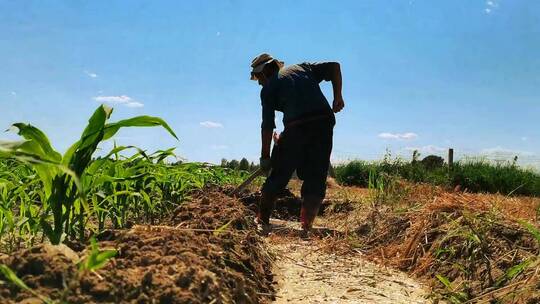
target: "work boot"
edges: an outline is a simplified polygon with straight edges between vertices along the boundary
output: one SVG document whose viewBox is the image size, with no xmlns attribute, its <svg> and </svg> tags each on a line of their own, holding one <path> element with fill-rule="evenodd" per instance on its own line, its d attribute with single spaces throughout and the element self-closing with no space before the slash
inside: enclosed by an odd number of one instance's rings
<svg viewBox="0 0 540 304">
<path fill-rule="evenodd" d="M 302 237 L 306 238 L 309 237 L 309 232 L 311 231 L 315 218 L 317 215 L 320 207 L 322 203 L 322 198 L 310 196 L 303 199 L 300 217 L 301 225 L 303 230 Z"/>
<path fill-rule="evenodd" d="M 257 218 L 257 226 L 258 230 L 261 234 L 266 235 L 270 232 L 271 228 L 270 223 L 270 217 L 273 210 L 275 206 L 276 196 L 263 193 L 258 207 Z"/>
</svg>

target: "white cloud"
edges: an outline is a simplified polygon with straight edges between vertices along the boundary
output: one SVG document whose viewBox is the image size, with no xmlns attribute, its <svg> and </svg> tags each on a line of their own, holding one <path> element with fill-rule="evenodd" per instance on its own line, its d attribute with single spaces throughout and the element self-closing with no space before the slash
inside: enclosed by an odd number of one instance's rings
<svg viewBox="0 0 540 304">
<path fill-rule="evenodd" d="M 118 96 L 99 96 L 92 98 L 95 100 L 102 103 L 106 103 L 112 105 L 123 105 L 132 108 L 137 108 L 142 107 L 145 105 L 142 103 L 134 100 L 130 97 L 125 95 L 122 95 Z"/>
<path fill-rule="evenodd" d="M 494 1 L 486 1 L 486 5 L 489 7 L 497 8 L 498 7 L 498 3 L 497 3 Z"/>
<path fill-rule="evenodd" d="M 404 149 L 410 151 L 414 151 L 416 150 L 422 154 L 439 154 L 442 152 L 446 151 L 447 149 L 445 148 L 433 145 L 425 145 L 427 146 L 417 147 L 407 147 Z"/>
<path fill-rule="evenodd" d="M 497 1 L 493 0 L 489 0 L 485 2 L 485 6 L 484 11 L 486 14 L 490 14 L 491 13 L 495 10 L 498 9 L 499 5 Z"/>
<path fill-rule="evenodd" d="M 510 157 L 515 156 L 533 156 L 536 154 L 531 152 L 525 151 L 516 150 L 504 148 L 500 146 L 497 146 L 497 147 L 482 149 L 479 154 L 490 156 Z"/>
<path fill-rule="evenodd" d="M 210 121 L 199 122 L 200 125 L 206 128 L 223 128 L 223 125 L 221 123 Z"/>
<path fill-rule="evenodd" d="M 125 104 L 128 107 L 133 108 L 137 108 L 144 107 L 144 104 L 136 101 L 132 101 L 134 102 L 129 102 Z"/>
<path fill-rule="evenodd" d="M 210 147 L 214 150 L 222 150 L 230 148 L 226 145 L 213 145 Z"/>
<path fill-rule="evenodd" d="M 419 136 L 415 133 L 410 132 L 404 133 L 391 133 L 386 132 L 378 134 L 379 139 L 380 138 L 386 139 L 401 140 L 413 140 L 417 138 Z"/>
<path fill-rule="evenodd" d="M 95 73 L 91 72 L 85 70 L 84 73 L 88 76 L 92 78 L 96 78 L 99 76 Z"/>
<path fill-rule="evenodd" d="M 520 140 L 524 141 L 528 141 L 528 137 L 525 136 L 520 138 L 522 139 Z"/>
</svg>

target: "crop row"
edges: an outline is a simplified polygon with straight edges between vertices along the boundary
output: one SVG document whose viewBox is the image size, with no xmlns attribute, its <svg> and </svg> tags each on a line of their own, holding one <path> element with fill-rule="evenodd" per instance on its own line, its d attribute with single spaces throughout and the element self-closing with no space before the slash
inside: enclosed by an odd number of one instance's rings
<svg viewBox="0 0 540 304">
<path fill-rule="evenodd" d="M 174 155 L 173 148 L 149 154 L 133 146 L 115 146 L 106 156 L 95 158 L 94 153 L 101 142 L 111 138 L 121 127 L 139 127 L 160 126 L 176 137 L 171 128 L 161 119 L 148 116 L 140 116 L 112 123 L 107 123 L 113 109 L 101 105 L 93 114 L 79 141 L 75 143 L 62 155 L 53 149 L 46 135 L 36 127 L 20 123 L 14 125 L 24 140 L 16 142 L 0 142 L 0 237 L 1 251 L 9 252 L 24 244 L 29 245 L 47 239 L 54 244 L 62 242 L 65 238 L 86 240 L 89 236 L 109 228 L 123 228 L 135 222 L 151 222 L 168 214 L 188 197 L 191 191 L 209 184 L 235 183 L 241 178 L 243 173 L 224 168 L 198 163 L 169 164 L 165 162 L 167 157 Z M 135 152 L 129 157 L 122 156 L 131 150 Z"/>
</svg>

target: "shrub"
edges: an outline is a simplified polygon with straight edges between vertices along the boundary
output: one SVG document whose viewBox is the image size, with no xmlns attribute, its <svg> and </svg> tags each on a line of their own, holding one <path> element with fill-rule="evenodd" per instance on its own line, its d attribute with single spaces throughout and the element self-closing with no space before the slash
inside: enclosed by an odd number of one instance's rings
<svg viewBox="0 0 540 304">
<path fill-rule="evenodd" d="M 381 162 L 369 162 L 358 160 L 335 166 L 336 178 L 340 184 L 368 187 L 371 173 L 372 180 L 376 180 L 379 175 L 384 174 L 397 176 L 413 182 L 424 182 L 453 188 L 458 185 L 463 189 L 473 192 L 481 192 L 536 196 L 540 196 L 540 174 L 517 166 L 513 163 L 494 164 L 481 160 L 457 162 L 450 171 L 441 164 L 442 158 L 428 156 L 420 162 L 411 163 L 398 159 L 391 160 L 387 157 Z"/>
<path fill-rule="evenodd" d="M 436 169 L 434 168 L 439 168 L 443 167 L 444 163 L 444 159 L 442 157 L 434 155 L 430 155 L 426 157 L 421 161 L 421 162 L 424 167 L 429 170 Z"/>
</svg>

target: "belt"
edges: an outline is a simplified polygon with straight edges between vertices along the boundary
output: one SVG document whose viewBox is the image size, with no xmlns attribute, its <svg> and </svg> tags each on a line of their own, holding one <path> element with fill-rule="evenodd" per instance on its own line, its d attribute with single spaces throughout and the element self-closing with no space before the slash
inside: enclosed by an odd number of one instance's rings
<svg viewBox="0 0 540 304">
<path fill-rule="evenodd" d="M 296 126 L 309 122 L 327 118 L 331 118 L 331 114 L 323 114 L 321 115 L 317 115 L 304 118 L 292 121 L 286 124 L 285 123 L 285 128 L 293 127 Z"/>
</svg>

